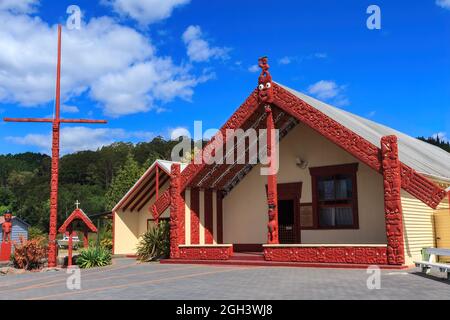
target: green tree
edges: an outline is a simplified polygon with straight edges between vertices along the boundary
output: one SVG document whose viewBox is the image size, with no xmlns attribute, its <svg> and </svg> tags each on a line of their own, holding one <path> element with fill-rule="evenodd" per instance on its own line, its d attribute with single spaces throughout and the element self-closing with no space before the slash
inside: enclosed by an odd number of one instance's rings
<svg viewBox="0 0 450 320">
<path fill-rule="evenodd" d="M 131 153 L 129 153 L 123 166 L 118 172 L 116 176 L 113 177 L 112 182 L 105 196 L 106 210 L 111 210 L 117 203 L 136 182 L 139 179 L 143 172 L 142 168 L 138 164 L 134 159 Z"/>
</svg>

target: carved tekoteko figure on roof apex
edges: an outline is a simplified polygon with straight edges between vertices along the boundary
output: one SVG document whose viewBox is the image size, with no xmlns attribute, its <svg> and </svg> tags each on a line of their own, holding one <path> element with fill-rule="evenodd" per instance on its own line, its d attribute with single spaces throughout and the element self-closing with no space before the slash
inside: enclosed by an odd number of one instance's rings
<svg viewBox="0 0 450 320">
<path fill-rule="evenodd" d="M 258 64 L 262 71 L 258 80 L 258 100 L 260 104 L 269 104 L 273 102 L 272 78 L 269 71 L 270 66 L 269 66 L 267 57 L 262 57 L 258 59 Z"/>
</svg>

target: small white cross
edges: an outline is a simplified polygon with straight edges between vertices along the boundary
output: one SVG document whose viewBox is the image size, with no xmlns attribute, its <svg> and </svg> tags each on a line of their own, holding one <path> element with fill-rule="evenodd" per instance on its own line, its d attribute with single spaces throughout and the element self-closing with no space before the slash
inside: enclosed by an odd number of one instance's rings
<svg viewBox="0 0 450 320">
<path fill-rule="evenodd" d="M 76 204 L 76 209 L 79 209 L 80 202 L 77 200 L 76 199 L 75 206 Z"/>
</svg>

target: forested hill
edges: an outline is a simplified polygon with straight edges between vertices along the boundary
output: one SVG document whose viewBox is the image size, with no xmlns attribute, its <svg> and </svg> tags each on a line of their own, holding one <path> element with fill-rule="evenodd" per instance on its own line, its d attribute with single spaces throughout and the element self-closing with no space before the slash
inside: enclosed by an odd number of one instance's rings
<svg viewBox="0 0 450 320">
<path fill-rule="evenodd" d="M 63 156 L 60 161 L 58 221 L 62 221 L 74 208 L 74 201 L 79 200 L 84 211 L 89 214 L 107 211 L 111 209 L 111 205 L 117 201 L 124 193 L 157 158 L 164 159 L 169 159 L 172 148 L 176 142 L 165 141 L 162 137 L 158 137 L 149 142 L 135 144 L 129 143 L 115 143 L 95 151 L 85 151 Z M 13 155 L 0 155 L 0 214 L 8 209 L 32 225 L 44 230 L 48 229 L 49 209 L 49 187 L 51 158 L 47 155 L 35 153 L 25 153 Z"/>
<path fill-rule="evenodd" d="M 115 143 L 95 151 L 85 151 L 63 156 L 60 161 L 60 172 L 58 221 L 62 221 L 73 211 L 75 201 L 79 200 L 84 211 L 89 214 L 109 211 L 113 206 L 137 180 L 144 171 L 157 159 L 170 159 L 170 154 L 173 147 L 177 142 L 166 141 L 161 137 L 157 137 L 150 142 L 140 143 L 135 145 L 131 143 Z M 25 153 L 13 155 L 0 155 L 0 214 L 9 209 L 29 223 L 45 231 L 48 229 L 49 209 L 49 188 L 51 159 L 47 155 L 35 153 Z M 420 138 L 420 139 L 438 146 L 450 152 L 450 146 L 448 142 L 433 138 Z"/>
</svg>

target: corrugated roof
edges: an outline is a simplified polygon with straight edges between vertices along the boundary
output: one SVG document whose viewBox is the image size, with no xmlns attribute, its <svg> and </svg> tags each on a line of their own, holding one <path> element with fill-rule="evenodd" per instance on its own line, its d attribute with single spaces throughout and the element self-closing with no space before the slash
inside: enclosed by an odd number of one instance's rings
<svg viewBox="0 0 450 320">
<path fill-rule="evenodd" d="M 450 181 L 450 153 L 440 148 L 383 125 L 356 115 L 349 112 L 330 105 L 280 84 L 279 85 L 310 105 L 333 119 L 376 146 L 380 147 L 380 143 L 381 137 L 388 135 L 395 135 L 398 137 L 399 151 L 399 157 L 402 162 L 422 174 L 441 179 Z"/>
</svg>

